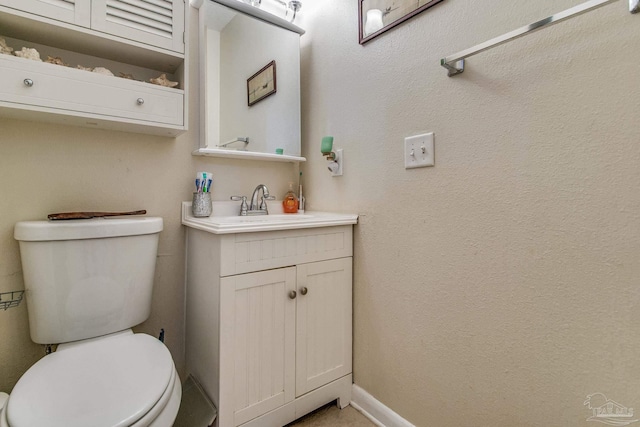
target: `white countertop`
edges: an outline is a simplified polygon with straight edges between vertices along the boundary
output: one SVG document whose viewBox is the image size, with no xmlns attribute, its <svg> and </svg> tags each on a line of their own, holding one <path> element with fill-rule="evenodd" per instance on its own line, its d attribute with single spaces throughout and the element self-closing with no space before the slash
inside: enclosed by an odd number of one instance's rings
<svg viewBox="0 0 640 427">
<path fill-rule="evenodd" d="M 358 215 L 352 214 L 304 211 L 304 213 L 290 214 L 282 214 L 281 201 L 277 200 L 269 202 L 270 215 L 246 216 L 239 216 L 239 202 L 213 202 L 213 216 L 202 218 L 197 218 L 192 215 L 191 208 L 191 202 L 182 202 L 182 225 L 216 234 L 223 234 L 270 231 L 307 228 L 312 228 L 345 225 L 352 225 L 357 223 Z"/>
</svg>

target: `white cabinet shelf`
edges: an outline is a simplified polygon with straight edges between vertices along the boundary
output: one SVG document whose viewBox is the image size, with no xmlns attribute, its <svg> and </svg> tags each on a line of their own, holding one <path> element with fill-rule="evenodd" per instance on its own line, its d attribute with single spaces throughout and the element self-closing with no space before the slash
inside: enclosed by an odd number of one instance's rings
<svg viewBox="0 0 640 427">
<path fill-rule="evenodd" d="M 282 426 L 337 398 L 341 407 L 348 405 L 351 397 L 352 374 L 352 225 L 334 227 L 217 235 L 193 228 L 187 228 L 187 338 L 186 343 L 187 371 L 196 377 L 218 408 L 218 427 L 235 427 Z"/>
<path fill-rule="evenodd" d="M 56 65 L 7 55 L 0 55 L 0 72 L 5 77 L 0 84 L 0 114 L 6 117 L 176 137 L 187 129 L 186 92 L 187 64 L 185 60 L 183 39 L 185 3 L 174 0 L 158 0 L 164 19 L 171 21 L 158 42 L 123 30 L 103 28 L 100 32 L 93 28 L 99 16 L 117 21 L 111 13 L 99 8 L 103 0 L 83 1 L 0 0 L 0 34 L 15 51 L 25 47 L 37 48 L 43 60 L 48 56 L 59 57 L 69 66 Z M 167 79 L 180 82 L 178 88 L 169 88 L 148 83 L 150 78 L 157 77 L 162 73 L 167 74 Z M 76 69 L 77 64 L 87 68 L 104 67 L 112 71 L 116 76 L 107 76 Z M 155 31 L 151 13 L 148 24 L 136 26 L 143 32 Z M 173 40 L 173 31 L 179 31 L 179 43 Z M 125 74 L 132 74 L 136 80 L 121 78 Z M 172 41 L 163 47 L 162 42 L 169 37 Z M 119 1 L 107 2 L 120 8 Z"/>
<path fill-rule="evenodd" d="M 246 160 L 257 160 L 279 162 L 287 162 L 298 163 L 307 161 L 305 157 L 286 155 L 282 155 L 271 153 L 267 153 L 248 151 L 241 151 L 228 149 L 208 148 L 200 148 L 192 152 L 192 155 L 197 156 L 205 156 Z"/>
</svg>

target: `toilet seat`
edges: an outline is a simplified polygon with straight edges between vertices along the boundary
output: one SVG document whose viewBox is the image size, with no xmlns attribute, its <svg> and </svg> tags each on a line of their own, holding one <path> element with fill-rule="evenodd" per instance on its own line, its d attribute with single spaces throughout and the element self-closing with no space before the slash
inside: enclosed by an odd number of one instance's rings
<svg viewBox="0 0 640 427">
<path fill-rule="evenodd" d="M 149 426 L 173 395 L 177 376 L 170 353 L 162 342 L 146 334 L 133 334 L 130 330 L 106 336 L 63 345 L 57 351 L 43 358 L 29 369 L 18 382 L 10 396 L 6 408 L 6 419 L 10 427 L 27 427 L 40 425 L 54 427 L 74 427 L 99 426 L 112 427 Z"/>
</svg>

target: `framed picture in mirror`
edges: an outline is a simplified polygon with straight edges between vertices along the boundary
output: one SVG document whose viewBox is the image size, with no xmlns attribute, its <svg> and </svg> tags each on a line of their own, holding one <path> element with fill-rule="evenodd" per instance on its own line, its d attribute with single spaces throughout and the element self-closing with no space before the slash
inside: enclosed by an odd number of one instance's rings
<svg viewBox="0 0 640 427">
<path fill-rule="evenodd" d="M 359 43 L 363 44 L 405 21 L 439 3 L 444 0 L 358 0 L 359 34 Z"/>
<path fill-rule="evenodd" d="M 256 73 L 247 80 L 248 106 L 251 106 L 258 102 L 275 93 L 277 89 L 276 80 L 276 65 L 275 61 L 272 61 Z"/>
</svg>

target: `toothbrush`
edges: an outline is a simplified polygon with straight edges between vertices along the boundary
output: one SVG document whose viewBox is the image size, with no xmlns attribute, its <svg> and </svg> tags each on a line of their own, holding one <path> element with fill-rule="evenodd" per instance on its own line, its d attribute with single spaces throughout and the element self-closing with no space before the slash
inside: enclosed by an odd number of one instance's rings
<svg viewBox="0 0 640 427">
<path fill-rule="evenodd" d="M 202 183 L 203 181 L 203 192 L 207 192 L 207 173 L 205 172 L 203 172 Z"/>
<path fill-rule="evenodd" d="M 298 199 L 299 207 L 298 211 L 302 213 L 302 211 L 303 213 L 305 208 L 304 205 L 303 189 L 302 178 L 302 171 L 300 171 L 299 174 L 299 195 Z"/>
</svg>

